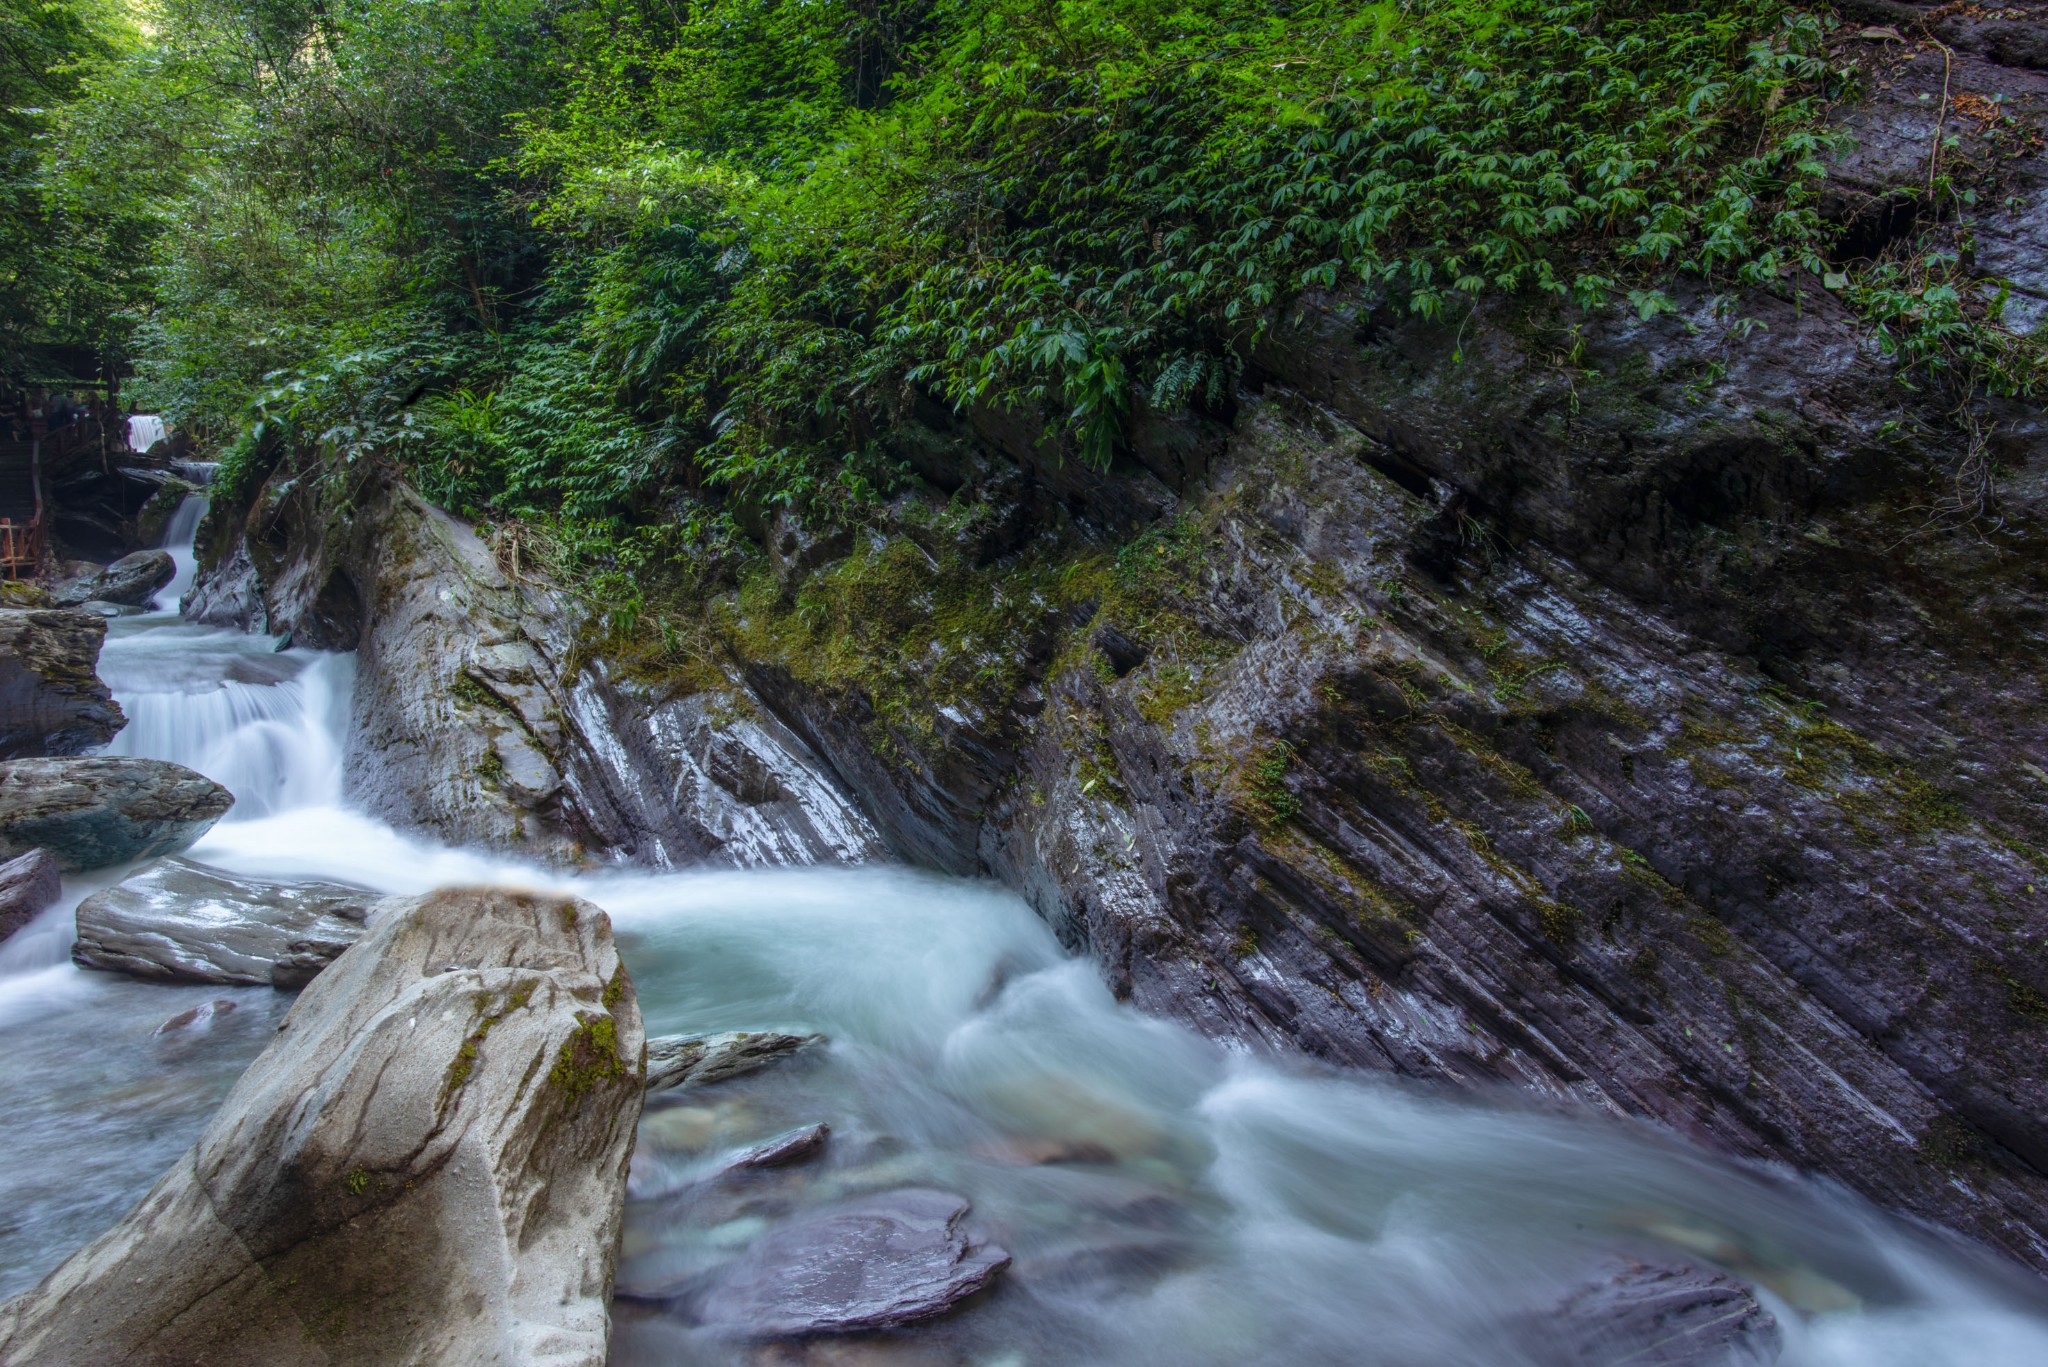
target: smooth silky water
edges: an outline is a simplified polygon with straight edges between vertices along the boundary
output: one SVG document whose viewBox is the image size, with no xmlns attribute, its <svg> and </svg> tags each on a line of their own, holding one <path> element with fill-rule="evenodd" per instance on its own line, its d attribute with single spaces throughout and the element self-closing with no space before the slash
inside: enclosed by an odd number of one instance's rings
<svg viewBox="0 0 2048 1367">
<path fill-rule="evenodd" d="M 228 785 L 238 805 L 188 856 L 248 876 L 333 879 L 397 893 L 468 881 L 573 890 L 611 912 L 650 1034 L 760 1028 L 824 1031 L 832 1042 L 748 1078 L 652 1100 L 633 1165 L 619 1286 L 642 1297 L 616 1304 L 616 1364 L 798 1361 L 722 1343 L 691 1329 L 690 1294 L 775 1222 L 851 1195 L 918 1184 L 971 1198 L 976 1226 L 1016 1256 L 994 1293 L 942 1322 L 815 1360 L 1032 1367 L 1041 1364 L 1383 1364 L 1417 1367 L 1522 1364 L 1541 1312 L 1616 1256 L 1724 1268 L 1755 1285 L 1785 1332 L 1787 1367 L 2035 1367 L 2048 1362 L 2048 1305 L 2038 1279 L 1809 1178 L 1721 1161 L 1637 1129 L 1246 1058 L 1120 1006 L 1017 897 L 992 886 L 885 868 L 564 875 L 404 836 L 344 804 L 340 774 L 353 660 L 179 621 L 175 597 L 189 585 L 196 497 L 173 525 L 179 576 L 153 611 L 113 622 L 101 669 L 132 721 L 112 750 L 179 760 Z M 27 1287 L 122 1213 L 203 1129 L 209 1112 L 272 1034 L 290 999 L 268 989 L 172 988 L 74 969 L 67 959 L 75 901 L 127 869 L 69 882 L 66 898 L 0 949 L 0 1295 Z M 833 1127 L 824 1159 L 794 1168 L 712 1181 L 723 1159 L 745 1145 L 818 1120 Z M 225 997 L 239 1008 L 196 1027 L 152 1033 L 186 1007 Z"/>
</svg>

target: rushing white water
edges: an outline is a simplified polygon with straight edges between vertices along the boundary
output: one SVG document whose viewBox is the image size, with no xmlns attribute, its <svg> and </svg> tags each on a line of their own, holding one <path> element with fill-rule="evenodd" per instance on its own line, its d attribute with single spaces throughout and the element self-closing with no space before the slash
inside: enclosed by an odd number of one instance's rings
<svg viewBox="0 0 2048 1367">
<path fill-rule="evenodd" d="M 1815 1181 L 1721 1161 L 1641 1131 L 1241 1057 L 1114 1003 L 1090 965 L 1069 959 L 1020 899 L 988 885 L 888 869 L 563 875 L 404 836 L 343 804 L 340 775 L 351 661 L 185 624 L 166 610 L 115 622 L 102 667 L 133 721 L 116 748 L 180 760 L 229 785 L 239 804 L 190 854 L 246 875 L 336 879 L 399 893 L 465 880 L 572 889 L 611 911 L 650 1033 L 763 1028 L 822 1030 L 831 1047 L 703 1092 L 656 1098 L 641 1126 L 619 1281 L 623 1292 L 673 1295 L 618 1303 L 614 1362 L 730 1364 L 763 1360 L 692 1327 L 692 1291 L 775 1222 L 850 1194 L 919 1184 L 961 1192 L 1016 1262 L 988 1300 L 918 1331 L 864 1345 L 859 1361 L 925 1364 L 1386 1364 L 1390 1367 L 1500 1367 L 1555 1362 L 1542 1313 L 1613 1255 L 1721 1267 L 1756 1285 L 1784 1329 L 1787 1367 L 2034 1367 L 2048 1360 L 2048 1314 L 2038 1280 Z M 69 907 L 58 907 L 0 950 L 0 1149 L 0 1293 L 25 1286 L 123 1211 L 191 1138 L 289 1003 L 272 991 L 153 987 L 68 966 Z M 734 1147 L 820 1120 L 834 1131 L 823 1161 L 734 1183 L 706 1180 Z M 220 996 L 241 1006 L 202 1030 L 152 1037 L 155 1025 L 198 1001 Z"/>
<path fill-rule="evenodd" d="M 167 435 L 165 425 L 161 417 L 152 415 L 133 415 L 128 420 L 128 443 L 131 450 L 137 453 L 145 453 Z"/>
</svg>

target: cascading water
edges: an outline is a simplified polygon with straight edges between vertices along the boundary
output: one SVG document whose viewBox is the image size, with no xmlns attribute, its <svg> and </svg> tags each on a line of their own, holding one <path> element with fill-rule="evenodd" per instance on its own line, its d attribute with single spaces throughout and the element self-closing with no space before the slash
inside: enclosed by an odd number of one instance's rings
<svg viewBox="0 0 2048 1367">
<path fill-rule="evenodd" d="M 179 513 L 178 578 L 154 612 L 114 622 L 101 667 L 132 719 L 115 749 L 179 760 L 227 784 L 239 803 L 189 857 L 246 875 L 343 880 L 395 893 L 475 880 L 571 889 L 611 911 L 651 1033 L 760 1028 L 823 1030 L 833 1042 L 771 1071 L 650 1102 L 631 1179 L 614 1353 L 618 1364 L 759 1362 L 691 1325 L 690 1290 L 779 1220 L 852 1194 L 922 1184 L 971 1197 L 977 1222 L 1017 1259 L 989 1300 L 918 1332 L 865 1345 L 861 1361 L 983 1364 L 1379 1364 L 1442 1367 L 1557 1363 L 1544 1312 L 1614 1256 L 1722 1267 L 1756 1286 L 1783 1329 L 1788 1367 L 2048 1363 L 2048 1313 L 2037 1280 L 1820 1183 L 1727 1163 L 1638 1131 L 1236 1057 L 1174 1025 L 1126 1011 L 1017 898 L 990 886 L 891 869 L 564 875 L 406 837 L 344 805 L 340 770 L 352 661 L 179 622 L 173 605 L 188 582 L 196 498 Z M 74 970 L 67 961 L 71 904 L 118 871 L 69 885 L 69 899 L 0 949 L 0 1148 L 0 1294 L 22 1289 L 119 1215 L 202 1129 L 208 1111 L 268 1039 L 289 1001 L 267 989 L 172 989 Z M 818 1120 L 833 1126 L 824 1160 L 735 1183 L 707 1180 L 733 1148 Z M 195 1002 L 227 996 L 241 1008 L 193 1031 L 150 1032 Z"/>
</svg>

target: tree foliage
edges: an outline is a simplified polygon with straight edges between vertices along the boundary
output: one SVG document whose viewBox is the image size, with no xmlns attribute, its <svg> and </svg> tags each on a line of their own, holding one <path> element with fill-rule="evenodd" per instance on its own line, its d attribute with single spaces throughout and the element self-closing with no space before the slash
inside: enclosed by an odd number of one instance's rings
<svg viewBox="0 0 2048 1367">
<path fill-rule="evenodd" d="M 1820 115 L 1849 78 L 1826 58 L 1826 18 L 1784 0 L 1294 0 L 597 0 L 159 0 L 146 45 L 89 56 L 54 137 L 51 180 L 148 225 L 154 298 L 135 329 L 141 383 L 175 418 L 213 434 L 248 471 L 290 443 L 319 445 L 341 462 L 373 452 L 405 461 L 432 495 L 463 512 L 623 525 L 677 492 L 856 513 L 894 478 L 882 435 L 916 402 L 1024 413 L 1073 460 L 1114 461 L 1133 409 L 1218 404 L 1264 329 L 1306 292 L 1356 290 L 1423 315 L 1455 319 L 1488 295 L 1657 314 L 1678 277 L 1721 291 L 1773 287 L 1827 246 L 1814 200 L 1828 150 Z M 1875 311 L 1912 312 L 1895 289 L 1868 293 Z"/>
</svg>

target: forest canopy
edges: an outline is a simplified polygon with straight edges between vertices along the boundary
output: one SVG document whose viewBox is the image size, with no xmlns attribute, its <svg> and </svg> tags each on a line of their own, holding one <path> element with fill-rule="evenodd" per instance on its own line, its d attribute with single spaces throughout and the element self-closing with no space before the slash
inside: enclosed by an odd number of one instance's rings
<svg viewBox="0 0 2048 1367">
<path fill-rule="evenodd" d="M 1830 267 L 1816 197 L 1831 147 L 1821 115 L 1855 80 L 1828 57 L 1826 14 L 1773 0 L 1387 0 L 706 0 L 153 0 L 105 14 L 78 0 L 8 0 L 8 213 L 83 225 L 6 280 L 40 318 L 78 318 L 134 359 L 129 392 L 221 449 L 239 479 L 293 447 L 398 460 L 429 495 L 460 514 L 618 527 L 677 491 L 851 513 L 886 492 L 898 474 L 878 436 L 920 402 L 1030 412 L 1072 460 L 1108 464 L 1133 410 L 1221 404 L 1258 333 L 1305 291 L 1365 290 L 1421 315 L 1454 318 L 1488 295 L 1656 315 L 1679 278 L 1731 295 Z M 1939 336 L 1941 360 L 1978 346 L 1987 383 L 2023 388 L 2033 378 L 1941 277 L 1922 273 L 1898 315 Z M 51 241 L 9 228 L 10 252 Z"/>
</svg>

